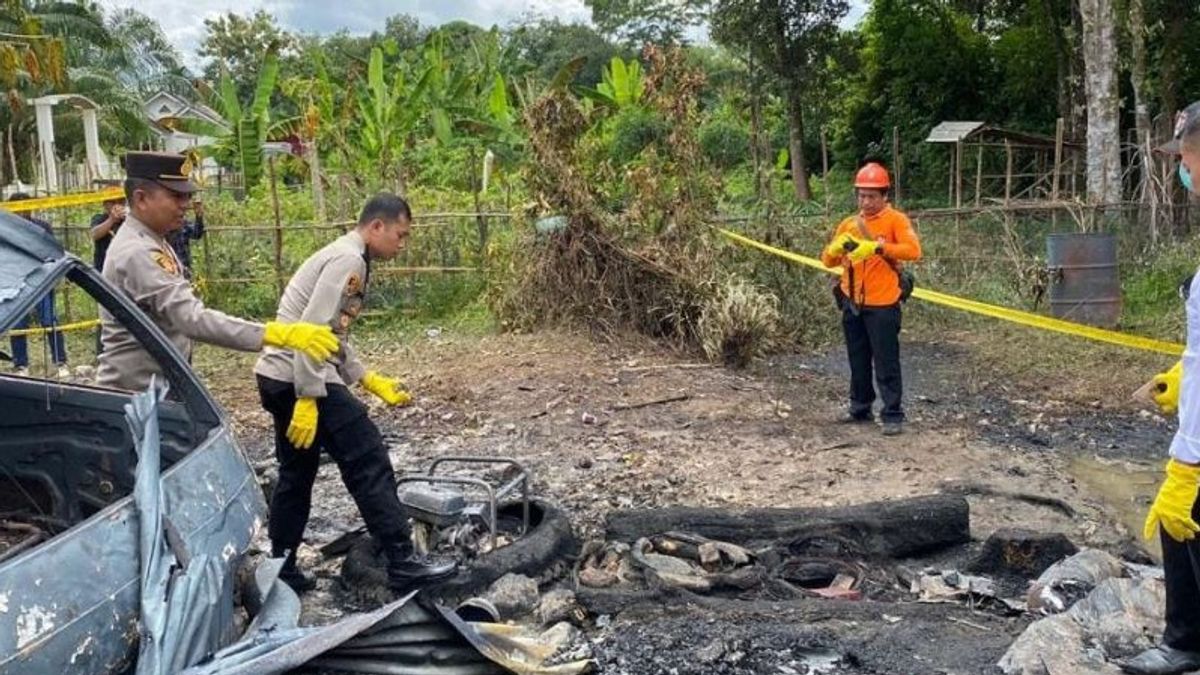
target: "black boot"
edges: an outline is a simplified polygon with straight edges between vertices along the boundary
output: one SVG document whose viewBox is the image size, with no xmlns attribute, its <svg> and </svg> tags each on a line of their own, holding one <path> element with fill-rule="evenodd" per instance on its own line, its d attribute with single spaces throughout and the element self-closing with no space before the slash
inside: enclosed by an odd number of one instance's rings
<svg viewBox="0 0 1200 675">
<path fill-rule="evenodd" d="M 1124 672 L 1139 675 L 1175 675 L 1200 669 L 1200 652 L 1193 652 L 1175 649 L 1163 644 L 1118 663 Z"/>
<path fill-rule="evenodd" d="M 285 561 L 278 578 L 289 586 L 299 595 L 315 589 L 316 585 L 315 577 L 302 571 L 297 564 L 294 550 L 273 549 L 273 558 L 285 557 Z"/>
<path fill-rule="evenodd" d="M 457 570 L 457 563 L 452 560 L 442 560 L 427 556 L 417 556 L 408 541 L 383 543 L 383 550 L 387 559 L 387 570 L 389 587 L 398 594 L 410 591 L 417 587 L 430 584 L 447 579 L 453 576 Z"/>
</svg>

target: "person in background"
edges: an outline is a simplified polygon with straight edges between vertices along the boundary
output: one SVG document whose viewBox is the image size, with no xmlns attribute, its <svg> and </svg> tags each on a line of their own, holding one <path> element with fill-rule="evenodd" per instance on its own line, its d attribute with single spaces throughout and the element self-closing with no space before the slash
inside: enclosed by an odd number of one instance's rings
<svg viewBox="0 0 1200 675">
<path fill-rule="evenodd" d="M 127 214 L 125 198 L 121 197 L 103 202 L 103 212 L 93 216 L 90 225 L 90 231 L 93 242 L 93 265 L 98 271 L 102 271 L 109 247 L 113 238 L 124 222 Z"/>
<path fill-rule="evenodd" d="M 54 329 L 58 324 L 55 308 L 55 294 L 52 290 L 38 302 L 35 312 L 40 327 L 50 329 L 46 334 L 46 338 L 49 343 L 52 361 L 57 368 L 57 377 L 61 380 L 70 378 L 70 371 L 67 365 L 67 355 L 64 335 Z M 24 336 L 12 336 L 10 340 L 14 372 L 20 376 L 27 376 L 29 364 L 28 339 Z M 24 215 L 26 220 L 43 229 L 52 239 L 54 236 L 50 223 L 30 215 Z M 31 317 L 27 315 L 13 327 L 18 330 L 28 328 L 31 323 Z M 29 195 L 22 193 L 15 193 L 9 197 L 9 201 L 17 201 L 29 199 Z"/>
<path fill-rule="evenodd" d="M 185 221 L 183 227 L 168 234 L 168 241 L 182 264 L 185 278 L 191 281 L 193 268 L 191 252 L 191 242 L 203 238 L 205 231 L 203 202 L 193 194 L 192 206 L 194 218 L 191 222 Z"/>
<path fill-rule="evenodd" d="M 889 204 L 890 178 L 885 166 L 869 161 L 857 173 L 854 184 L 859 212 L 843 220 L 835 230 L 832 240 L 822 253 L 822 262 L 829 268 L 842 267 L 842 276 L 835 293 L 840 308 L 851 374 L 849 407 L 838 420 L 847 423 L 873 423 L 877 385 L 882 404 L 882 434 L 889 436 L 901 433 L 905 416 L 902 406 L 902 381 L 899 336 L 901 328 L 902 263 L 917 261 L 921 255 L 921 248 L 909 218 Z"/>
<path fill-rule="evenodd" d="M 109 247 L 114 237 L 124 223 L 127 213 L 126 203 L 123 196 L 118 198 L 106 200 L 102 205 L 103 211 L 93 216 L 90 223 L 90 232 L 93 243 L 93 265 L 96 270 L 102 272 Z M 97 329 L 95 343 L 96 354 L 99 355 L 102 349 L 101 333 Z M 108 187 L 115 185 L 105 182 L 101 184 Z"/>
</svg>

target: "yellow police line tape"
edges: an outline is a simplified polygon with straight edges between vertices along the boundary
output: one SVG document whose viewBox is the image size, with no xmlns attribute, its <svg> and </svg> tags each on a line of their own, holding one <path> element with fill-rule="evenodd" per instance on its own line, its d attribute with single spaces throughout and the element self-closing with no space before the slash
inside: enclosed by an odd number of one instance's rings
<svg viewBox="0 0 1200 675">
<path fill-rule="evenodd" d="M 94 319 L 51 327 L 40 327 L 36 328 L 16 329 L 7 332 L 3 334 L 8 337 L 23 337 L 44 334 L 54 332 L 63 333 L 67 332 L 89 330 L 100 325 L 100 320 Z"/>
<path fill-rule="evenodd" d="M 15 212 L 25 212 L 90 204 L 125 198 L 123 188 L 115 187 L 93 192 L 62 195 L 0 203 L 0 209 Z"/>
<path fill-rule="evenodd" d="M 947 307 L 991 317 L 1035 328 L 1057 332 L 1130 348 L 1178 356 L 1184 352 L 1184 345 L 1127 334 L 980 302 L 918 287 L 913 290 L 913 297 Z M 715 228 L 723 235 L 736 242 L 827 273 L 840 274 L 841 268 L 828 268 L 819 260 L 765 244 L 722 228 Z"/>
</svg>

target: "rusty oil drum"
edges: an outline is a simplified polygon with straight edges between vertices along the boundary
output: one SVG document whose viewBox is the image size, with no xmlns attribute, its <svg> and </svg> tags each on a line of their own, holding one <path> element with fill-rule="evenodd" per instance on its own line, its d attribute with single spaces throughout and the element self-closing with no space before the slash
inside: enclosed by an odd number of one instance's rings
<svg viewBox="0 0 1200 675">
<path fill-rule="evenodd" d="M 1117 240 L 1115 235 L 1102 233 L 1061 233 L 1047 235 L 1047 257 L 1049 272 L 1049 300 L 1052 316 L 1068 320 L 1108 328 L 1116 326 L 1121 316 L 1122 302 L 1117 256 Z"/>
</svg>

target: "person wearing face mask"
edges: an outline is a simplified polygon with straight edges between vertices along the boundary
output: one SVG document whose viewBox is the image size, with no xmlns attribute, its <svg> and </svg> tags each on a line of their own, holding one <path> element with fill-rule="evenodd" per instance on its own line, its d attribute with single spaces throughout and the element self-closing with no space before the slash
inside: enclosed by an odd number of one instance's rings
<svg viewBox="0 0 1200 675">
<path fill-rule="evenodd" d="M 309 257 L 291 278 L 279 303 L 278 321 L 303 321 L 331 326 L 343 346 L 333 360 L 323 363 L 286 351 L 266 349 L 255 366 L 261 403 L 274 420 L 276 457 L 279 464 L 279 480 L 271 497 L 268 529 L 273 556 L 286 558 L 279 578 L 299 593 L 315 588 L 315 579 L 297 566 L 296 556 L 311 510 L 313 488 L 323 449 L 336 462 L 344 484 L 355 501 L 367 528 L 386 556 L 388 583 L 397 594 L 453 576 L 457 565 L 416 554 L 406 516 L 398 498 L 394 471 L 387 446 L 364 404 L 348 389 L 356 383 L 391 407 L 407 405 L 412 399 L 399 380 L 366 369 L 348 342 L 348 330 L 364 308 L 372 262 L 390 260 L 404 249 L 411 230 L 412 213 L 407 202 L 394 194 L 382 193 L 371 198 L 362 209 L 356 227 Z"/>
<path fill-rule="evenodd" d="M 243 351 L 257 351 L 266 345 L 298 350 L 321 362 L 337 352 L 338 342 L 329 326 L 300 323 L 269 322 L 264 324 L 243 320 L 203 306 L 184 275 L 183 266 L 165 237 L 182 226 L 196 186 L 190 179 L 191 165 L 185 156 L 171 153 L 131 152 L 125 155 L 127 214 L 108 249 L 101 274 L 145 311 L 186 359 L 190 360 L 194 340 Z M 161 365 L 145 351 L 140 341 L 106 309 L 100 308 L 102 350 L 98 357 L 98 385 L 140 392 L 147 388 L 153 376 L 163 377 Z"/>
<path fill-rule="evenodd" d="M 902 405 L 902 381 L 899 341 L 901 322 L 901 303 L 911 291 L 911 280 L 902 269 L 902 262 L 913 262 L 921 257 L 920 244 L 908 218 L 889 204 L 890 178 L 887 169 L 877 162 L 867 162 L 857 173 L 854 183 L 859 212 L 840 222 L 822 256 L 822 262 L 829 268 L 842 267 L 842 276 L 834 291 L 840 309 L 851 374 L 849 408 L 838 421 L 848 423 L 873 423 L 873 406 L 877 385 L 883 405 L 881 415 L 883 435 L 901 434 L 905 417 Z"/>
<path fill-rule="evenodd" d="M 1200 547 L 1197 502 L 1197 494 L 1200 489 L 1200 288 L 1196 285 L 1200 275 L 1192 275 L 1180 291 L 1185 298 L 1187 337 L 1183 358 L 1174 367 L 1154 378 L 1156 402 L 1166 413 L 1178 411 L 1178 428 L 1170 446 L 1164 480 L 1146 518 L 1143 535 L 1148 539 L 1158 534 L 1161 542 L 1166 592 L 1166 624 L 1161 644 L 1119 664 L 1125 672 L 1140 675 L 1166 675 L 1200 670 Z M 1159 150 L 1180 155 L 1179 178 L 1188 192 L 1197 193 L 1197 178 L 1200 174 L 1200 100 L 1186 108 L 1178 117 L 1172 141 Z"/>
</svg>

